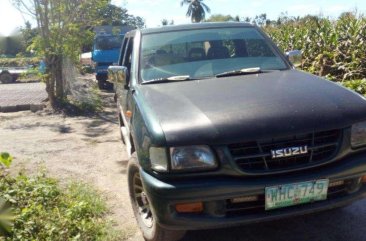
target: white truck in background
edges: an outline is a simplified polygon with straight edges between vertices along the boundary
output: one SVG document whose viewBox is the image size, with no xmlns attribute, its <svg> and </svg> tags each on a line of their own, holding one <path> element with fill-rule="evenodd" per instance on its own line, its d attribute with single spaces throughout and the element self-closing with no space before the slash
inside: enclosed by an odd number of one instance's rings
<svg viewBox="0 0 366 241">
<path fill-rule="evenodd" d="M 29 68 L 25 67 L 0 67 L 0 83 L 4 84 L 13 83 L 18 79 L 20 75 L 27 72 Z"/>
</svg>

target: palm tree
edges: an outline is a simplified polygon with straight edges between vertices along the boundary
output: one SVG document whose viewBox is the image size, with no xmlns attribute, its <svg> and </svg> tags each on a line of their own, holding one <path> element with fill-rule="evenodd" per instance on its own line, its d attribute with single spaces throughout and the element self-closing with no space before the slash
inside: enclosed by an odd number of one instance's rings
<svg viewBox="0 0 366 241">
<path fill-rule="evenodd" d="M 196 23 L 200 22 L 205 19 L 206 13 L 206 12 L 210 13 L 210 9 L 207 5 L 203 3 L 203 0 L 182 0 L 181 2 L 181 6 L 185 5 L 183 4 L 188 4 L 188 8 L 187 13 L 186 12 L 187 17 L 191 17 L 191 19 L 192 23 Z"/>
</svg>

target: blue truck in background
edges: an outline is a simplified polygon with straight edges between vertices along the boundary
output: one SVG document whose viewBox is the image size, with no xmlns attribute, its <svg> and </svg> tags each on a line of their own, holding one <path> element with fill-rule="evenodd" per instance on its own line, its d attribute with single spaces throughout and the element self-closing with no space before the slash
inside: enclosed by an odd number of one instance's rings
<svg viewBox="0 0 366 241">
<path fill-rule="evenodd" d="M 92 55 L 92 59 L 95 64 L 96 79 L 97 79 L 99 88 L 102 89 L 106 88 L 108 77 L 108 67 L 118 62 L 119 54 L 122 42 L 125 34 L 130 31 L 134 29 L 134 28 L 127 26 L 99 26 L 94 28 L 96 35 L 94 39 Z"/>
</svg>

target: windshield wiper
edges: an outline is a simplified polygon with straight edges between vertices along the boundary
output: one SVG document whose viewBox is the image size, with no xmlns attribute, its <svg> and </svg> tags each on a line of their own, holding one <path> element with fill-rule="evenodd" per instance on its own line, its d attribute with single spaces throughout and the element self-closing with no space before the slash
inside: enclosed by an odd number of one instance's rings
<svg viewBox="0 0 366 241">
<path fill-rule="evenodd" d="M 255 67 L 253 68 L 247 68 L 236 70 L 225 72 L 221 73 L 216 75 L 217 78 L 224 77 L 226 77 L 238 75 L 247 75 L 254 74 L 263 73 L 263 72 L 260 67 Z"/>
<path fill-rule="evenodd" d="M 165 78 L 160 78 L 148 80 L 143 82 L 142 84 L 160 83 L 172 82 L 183 81 L 192 80 L 196 80 L 187 75 L 182 75 L 180 76 L 173 76 Z"/>
</svg>

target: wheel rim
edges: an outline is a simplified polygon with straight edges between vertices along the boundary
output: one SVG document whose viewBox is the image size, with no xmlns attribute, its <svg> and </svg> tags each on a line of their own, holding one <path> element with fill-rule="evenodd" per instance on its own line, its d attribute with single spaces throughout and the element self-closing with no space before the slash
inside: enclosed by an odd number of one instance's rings
<svg viewBox="0 0 366 241">
<path fill-rule="evenodd" d="M 133 182 L 135 202 L 137 207 L 137 211 L 140 218 L 144 224 L 145 225 L 150 229 L 153 225 L 153 217 L 151 209 L 146 193 L 145 193 L 143 188 L 141 179 L 140 174 L 139 172 L 136 172 L 133 179 Z"/>
</svg>

